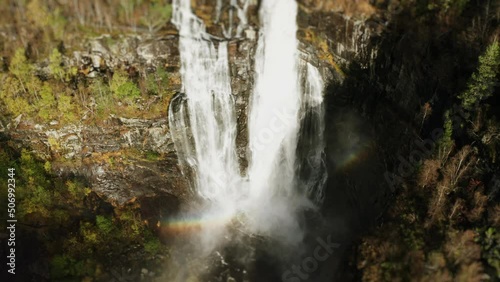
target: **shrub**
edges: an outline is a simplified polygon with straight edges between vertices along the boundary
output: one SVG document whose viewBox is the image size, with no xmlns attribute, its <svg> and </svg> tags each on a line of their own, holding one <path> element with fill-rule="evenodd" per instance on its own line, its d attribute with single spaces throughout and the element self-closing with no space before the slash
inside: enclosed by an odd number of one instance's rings
<svg viewBox="0 0 500 282">
<path fill-rule="evenodd" d="M 26 92 L 25 85 L 31 78 L 33 69 L 31 65 L 29 64 L 25 55 L 25 48 L 17 48 L 15 53 L 10 63 L 9 69 L 10 73 L 14 75 L 21 83 Z"/>
<path fill-rule="evenodd" d="M 48 143 L 51 150 L 53 151 L 57 151 L 61 150 L 61 147 L 59 141 L 55 137 L 51 136 L 49 136 L 47 140 Z"/>
<path fill-rule="evenodd" d="M 160 155 L 158 152 L 152 151 L 147 151 L 146 154 L 146 159 L 150 161 L 157 161 L 159 159 Z"/>
<path fill-rule="evenodd" d="M 56 101 L 54 96 L 52 90 L 51 86 L 47 83 L 44 83 L 42 88 L 40 92 L 40 99 L 37 104 L 37 108 L 39 109 L 38 116 L 45 122 L 55 118 L 55 113 L 54 109 L 56 105 Z"/>
<path fill-rule="evenodd" d="M 111 91 L 109 85 L 100 78 L 96 78 L 90 86 L 90 91 L 94 98 L 95 96 L 96 106 L 96 116 L 100 119 L 104 119 L 109 112 L 113 113 L 114 109 L 113 104 L 113 99 Z"/>
<path fill-rule="evenodd" d="M 51 278 L 54 279 L 63 278 L 69 275 L 70 271 L 69 269 L 71 264 L 71 259 L 64 255 L 56 255 L 51 259 L 50 264 L 50 268 Z"/>
<path fill-rule="evenodd" d="M 133 82 L 129 80 L 128 76 L 125 72 L 121 70 L 117 70 L 114 74 L 110 84 L 110 88 L 112 92 L 117 98 L 122 99 L 129 99 L 139 97 L 141 93 L 139 89 Z"/>
<path fill-rule="evenodd" d="M 77 116 L 76 112 L 77 110 L 76 106 L 72 103 L 72 100 L 70 96 L 67 96 L 63 94 L 58 97 L 57 106 L 58 111 L 61 115 L 60 117 L 61 121 L 68 123 L 73 123 L 77 121 Z"/>
<path fill-rule="evenodd" d="M 109 218 L 101 215 L 97 215 L 99 216 L 96 216 L 96 224 L 99 230 L 102 234 L 107 235 L 111 234 L 114 228 L 112 220 Z"/>
<path fill-rule="evenodd" d="M 500 233 L 493 227 L 489 227 L 484 232 L 480 232 L 480 237 L 476 238 L 478 243 L 481 245 L 482 251 L 482 258 L 496 271 L 497 275 L 497 279 L 500 279 L 500 250 L 498 246 L 500 245 Z"/>
<path fill-rule="evenodd" d="M 34 107 L 32 107 L 28 101 L 22 94 L 25 88 L 21 85 L 21 81 L 13 77 L 7 77 L 4 82 L 0 90 L 0 97 L 6 108 L 7 112 L 11 113 L 12 115 L 17 116 L 20 114 L 25 114 L 29 115 L 34 111 Z"/>
<path fill-rule="evenodd" d="M 160 90 L 159 84 L 154 73 L 150 74 L 148 74 L 145 79 L 147 91 L 150 94 L 156 95 L 159 94 Z"/>
<path fill-rule="evenodd" d="M 161 249 L 161 243 L 158 238 L 154 236 L 151 232 L 147 232 L 146 236 L 145 237 L 144 247 L 145 251 L 152 255 L 154 255 L 160 253 Z"/>
<path fill-rule="evenodd" d="M 140 216 L 132 207 L 128 207 L 118 213 L 118 216 L 122 232 L 121 235 L 124 241 L 136 241 L 140 239 L 140 234 L 145 225 L 140 221 Z"/>
<path fill-rule="evenodd" d="M 19 213 L 21 217 L 31 214 L 35 214 L 43 219 L 49 217 L 53 199 L 52 191 L 49 190 L 50 184 L 50 180 L 46 174 L 42 164 L 36 161 L 32 155 L 27 150 L 23 149 L 21 153 L 21 157 L 20 170 L 22 177 L 20 180 L 20 186 L 24 189 L 18 189 L 20 203 L 19 204 Z"/>
<path fill-rule="evenodd" d="M 69 277 L 76 277 L 89 276 L 93 275 L 95 271 L 96 265 L 92 260 L 76 260 L 70 256 L 64 255 L 56 255 L 51 259 L 50 264 L 50 272 L 51 280 L 64 278 Z M 68 281 L 74 281 L 73 279 Z"/>
<path fill-rule="evenodd" d="M 82 237 L 85 244 L 90 247 L 88 252 L 92 253 L 96 246 L 100 243 L 102 238 L 99 234 L 97 229 L 96 229 L 94 225 L 88 222 L 81 222 L 80 229 L 80 234 Z"/>
<path fill-rule="evenodd" d="M 72 181 L 69 180 L 65 182 L 66 189 L 69 193 L 71 197 L 71 199 L 76 199 L 74 200 L 80 201 L 86 196 L 90 194 L 91 190 L 83 185 L 82 183 L 76 180 Z M 77 205 L 77 203 L 73 203 L 73 205 Z"/>
<path fill-rule="evenodd" d="M 50 71 L 53 77 L 59 80 L 64 81 L 65 75 L 65 71 L 63 67 L 62 66 L 63 62 L 61 53 L 57 50 L 59 49 L 54 48 L 51 53 L 49 59 L 49 65 Z"/>
</svg>

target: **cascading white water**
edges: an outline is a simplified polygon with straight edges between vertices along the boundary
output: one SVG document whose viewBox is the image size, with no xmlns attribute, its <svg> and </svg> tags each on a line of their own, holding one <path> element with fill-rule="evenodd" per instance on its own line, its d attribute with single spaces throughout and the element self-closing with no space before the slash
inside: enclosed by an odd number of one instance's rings
<svg viewBox="0 0 500 282">
<path fill-rule="evenodd" d="M 218 201 L 225 197 L 232 198 L 237 192 L 231 184 L 237 183 L 240 178 L 239 167 L 235 150 L 236 122 L 233 101 L 231 95 L 230 78 L 228 61 L 227 46 L 226 42 L 221 42 L 216 49 L 205 30 L 205 24 L 191 12 L 190 0 L 173 0 L 173 22 L 179 30 L 179 46 L 181 61 L 181 76 L 186 100 L 181 103 L 181 109 L 176 112 L 169 111 L 169 120 L 172 130 L 172 134 L 177 151 L 185 165 L 190 166 L 196 173 L 194 188 L 199 195 L 208 199 Z"/>
<path fill-rule="evenodd" d="M 260 11 L 261 27 L 256 55 L 255 54 L 256 83 L 250 107 L 249 128 L 249 143 L 251 150 L 249 173 L 250 189 L 251 196 L 257 198 L 262 194 L 271 195 L 275 193 L 290 194 L 293 188 L 296 142 L 298 127 L 297 119 L 300 106 L 300 88 L 298 72 L 298 44 L 295 34 L 297 29 L 295 21 L 297 6 L 296 1 L 284 0 L 276 0 L 274 1 L 263 1 Z"/>
<path fill-rule="evenodd" d="M 315 207 L 308 199 L 318 204 L 322 203 L 326 172 L 323 160 L 324 143 L 323 142 L 324 119 L 323 100 L 323 81 L 317 69 L 299 58 L 296 21 L 297 5 L 293 0 L 262 1 L 260 13 L 261 26 L 255 59 L 256 83 L 250 106 L 249 129 L 251 155 L 248 175 L 250 194 L 247 206 L 249 220 L 253 230 L 273 236 L 285 237 L 289 242 L 298 242 L 301 238 L 299 223 L 296 213 L 304 207 Z"/>
<path fill-rule="evenodd" d="M 324 159 L 325 144 L 324 141 L 324 124 L 325 112 L 323 100 L 323 95 L 324 83 L 318 69 L 308 63 L 302 61 L 300 65 L 302 86 L 302 100 L 299 119 L 301 123 L 301 128 L 298 141 L 298 149 L 296 177 L 299 187 L 303 187 L 306 194 L 311 199 L 318 205 L 322 203 L 324 198 L 324 188 L 327 179 L 326 166 Z"/>
<path fill-rule="evenodd" d="M 262 1 L 259 15 L 261 22 L 258 45 L 255 57 L 256 83 L 251 99 L 248 125 L 249 129 L 250 163 L 248 171 L 249 187 L 249 197 L 245 206 L 248 211 L 248 219 L 251 230 L 271 236 L 278 236 L 293 242 L 298 242 L 301 238 L 300 227 L 295 215 L 296 208 L 303 205 L 302 198 L 298 197 L 294 179 L 297 141 L 299 126 L 298 120 L 301 100 L 301 96 L 298 67 L 299 64 L 296 21 L 297 5 L 293 0 Z"/>
<path fill-rule="evenodd" d="M 246 177 L 241 176 L 236 153 L 236 119 L 231 93 L 227 46 L 223 41 L 217 47 L 210 41 L 203 22 L 192 13 L 189 0 L 174 0 L 173 22 L 179 30 L 180 38 L 181 72 L 184 94 L 177 110 L 169 109 L 169 121 L 174 142 L 182 165 L 194 171 L 193 188 L 198 195 L 215 203 L 216 208 L 223 210 L 228 219 L 237 214 L 242 214 L 249 232 L 285 238 L 296 243 L 302 238 L 296 214 L 301 207 L 314 206 L 308 198 L 319 204 L 323 197 L 322 187 L 326 178 L 323 162 L 323 82 L 317 69 L 308 63 L 302 62 L 299 57 L 296 20 L 297 4 L 294 0 L 264 0 L 261 4 L 260 14 L 261 26 L 255 60 L 255 86 L 251 98 L 248 125 L 250 150 L 248 173 Z M 311 138 L 304 134 L 314 134 Z"/>
</svg>

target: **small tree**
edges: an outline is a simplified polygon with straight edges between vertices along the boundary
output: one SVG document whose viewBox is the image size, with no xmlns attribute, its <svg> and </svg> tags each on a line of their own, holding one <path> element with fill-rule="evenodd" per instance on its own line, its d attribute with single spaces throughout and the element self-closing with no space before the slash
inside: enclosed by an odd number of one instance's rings
<svg viewBox="0 0 500 282">
<path fill-rule="evenodd" d="M 495 86 L 498 80 L 498 76 L 500 64 L 500 47 L 497 41 L 491 44 L 483 55 L 479 57 L 479 65 L 477 71 L 472 76 L 468 83 L 466 91 L 459 96 L 462 101 L 463 107 L 468 110 L 472 110 L 477 102 L 488 98 L 493 95 Z"/>
</svg>

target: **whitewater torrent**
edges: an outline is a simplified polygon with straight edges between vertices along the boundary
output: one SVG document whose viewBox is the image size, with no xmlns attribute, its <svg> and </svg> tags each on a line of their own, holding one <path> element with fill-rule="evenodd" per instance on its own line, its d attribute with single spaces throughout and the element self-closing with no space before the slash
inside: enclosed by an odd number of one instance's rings
<svg viewBox="0 0 500 282">
<path fill-rule="evenodd" d="M 297 147 L 304 150 L 298 150 L 296 177 L 299 187 L 304 187 L 304 190 L 309 198 L 319 205 L 323 202 L 324 196 L 324 188 L 327 180 L 327 176 L 324 151 L 325 147 L 324 134 L 325 126 L 324 122 L 325 112 L 323 100 L 323 96 L 324 82 L 317 68 L 308 63 L 302 61 L 300 65 L 302 86 L 302 102 L 299 117 L 301 123 L 301 127 Z"/>
<path fill-rule="evenodd" d="M 292 193 L 295 168 L 295 159 L 296 141 L 299 125 L 297 121 L 301 97 L 298 70 L 298 57 L 295 20 L 297 7 L 296 1 L 282 0 L 263 1 L 260 11 L 261 27 L 255 60 L 256 83 L 250 106 L 249 125 L 249 144 L 251 152 L 249 172 L 250 192 L 252 197 L 259 198 L 262 194 L 269 195 L 277 193 L 288 195 Z"/>
<path fill-rule="evenodd" d="M 181 103 L 181 108 L 175 117 L 173 112 L 169 111 L 169 119 L 173 132 L 172 136 L 180 159 L 184 165 L 190 166 L 195 172 L 194 186 L 195 192 L 206 199 L 217 200 L 221 197 L 233 198 L 238 193 L 227 183 L 238 183 L 240 175 L 235 148 L 236 126 L 236 120 L 233 101 L 231 96 L 230 77 L 228 61 L 227 46 L 226 42 L 220 42 L 217 49 L 209 39 L 209 35 L 205 31 L 205 24 L 191 12 L 190 1 L 182 0 L 174 0 L 173 5 L 174 12 L 172 22 L 179 28 L 179 47 L 181 59 L 181 67 L 180 71 L 185 95 L 185 101 Z"/>
<path fill-rule="evenodd" d="M 292 0 L 262 1 L 259 13 L 261 24 L 257 49 L 255 56 L 255 87 L 251 99 L 248 125 L 249 135 L 249 144 L 251 152 L 248 172 L 249 188 L 249 196 L 245 206 L 248 211 L 248 222 L 250 229 L 262 234 L 287 240 L 292 243 L 299 242 L 303 236 L 296 213 L 301 207 L 307 205 L 306 199 L 295 184 L 296 154 L 299 129 L 299 113 L 301 106 L 301 94 L 299 66 L 298 41 L 296 37 L 297 28 L 296 24 L 297 4 Z"/>
<path fill-rule="evenodd" d="M 314 207 L 313 203 L 320 204 L 323 198 L 323 188 L 326 178 L 323 160 L 324 145 L 323 140 L 323 82 L 317 68 L 299 59 L 296 21 L 297 3 L 292 0 L 266 0 L 262 2 L 259 14 L 261 21 L 257 50 L 255 56 L 255 86 L 250 100 L 248 124 L 250 154 L 247 177 L 240 174 L 236 152 L 236 119 L 233 99 L 231 93 L 227 46 L 225 42 L 219 42 L 217 48 L 212 42 L 203 22 L 193 14 L 189 0 L 173 0 L 173 22 L 179 30 L 179 44 L 181 63 L 181 74 L 184 95 L 175 99 L 181 99 L 176 110 L 170 107 L 169 120 L 173 139 L 184 173 L 193 172 L 193 192 L 213 203 L 216 209 L 223 210 L 228 222 L 236 215 L 241 215 L 249 232 L 289 239 L 291 243 L 300 241 L 302 235 L 296 214 L 304 207 Z M 240 22 L 246 23 L 246 19 L 240 12 Z M 244 12 L 248 7 L 248 1 L 244 1 Z M 235 5 L 237 1 L 231 0 L 231 5 Z M 237 35 L 242 31 L 238 26 Z"/>
</svg>

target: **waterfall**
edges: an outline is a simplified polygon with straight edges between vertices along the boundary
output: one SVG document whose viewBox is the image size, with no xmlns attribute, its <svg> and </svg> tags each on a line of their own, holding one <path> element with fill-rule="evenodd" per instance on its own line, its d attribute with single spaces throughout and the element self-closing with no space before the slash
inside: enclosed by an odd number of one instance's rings
<svg viewBox="0 0 500 282">
<path fill-rule="evenodd" d="M 324 188 L 327 180 L 327 176 L 324 151 L 325 151 L 324 131 L 325 127 L 324 121 L 325 115 L 323 96 L 324 83 L 318 69 L 308 63 L 301 62 L 301 80 L 303 83 L 302 89 L 303 93 L 299 119 L 301 123 L 301 127 L 297 147 L 298 149 L 296 178 L 298 182 L 299 187 L 304 187 L 304 193 L 318 205 L 322 203 L 324 198 Z"/>
<path fill-rule="evenodd" d="M 223 42 L 219 43 L 217 47 L 210 41 L 203 22 L 191 12 L 190 0 L 173 0 L 173 22 L 179 30 L 179 46 L 181 62 L 180 72 L 185 96 L 178 110 L 169 112 L 169 121 L 175 146 L 184 167 L 191 167 L 195 174 L 193 188 L 201 197 L 214 201 L 218 201 L 237 193 L 232 185 L 241 180 L 235 147 L 236 127 L 236 120 L 233 101 L 231 95 L 230 78 L 227 49 L 227 44 Z"/>
<path fill-rule="evenodd" d="M 285 237 L 291 242 L 302 240 L 298 214 L 302 208 L 314 208 L 314 203 L 321 204 L 323 197 L 323 189 L 326 179 L 326 171 L 323 160 L 324 143 L 323 142 L 324 119 L 323 100 L 323 82 L 319 71 L 312 65 L 301 60 L 298 48 L 296 17 L 297 13 L 297 3 L 292 0 L 262 1 L 260 12 L 261 25 L 257 50 L 255 57 L 256 83 L 250 102 L 249 127 L 250 164 L 248 173 L 249 183 L 249 197 L 248 206 L 250 223 L 255 231 L 273 236 Z"/>
<path fill-rule="evenodd" d="M 296 1 L 282 0 L 263 1 L 260 11 L 261 27 L 255 60 L 256 76 L 256 83 L 250 106 L 249 125 L 249 141 L 251 152 L 249 172 L 250 188 L 252 196 L 257 198 L 262 194 L 270 195 L 275 193 L 288 194 L 292 193 L 295 164 L 296 139 L 298 128 L 297 118 L 300 105 L 300 88 L 298 72 L 298 42 L 296 38 L 296 25 L 295 21 L 297 6 Z"/>
<path fill-rule="evenodd" d="M 296 18 L 298 4 L 293 0 L 263 0 L 259 13 L 261 24 L 255 60 L 255 85 L 250 101 L 248 119 L 249 145 L 250 150 L 247 176 L 241 176 L 236 153 L 236 122 L 234 104 L 231 93 L 227 46 L 224 41 L 215 46 L 206 32 L 204 23 L 192 13 L 189 0 L 173 0 L 173 22 L 179 30 L 179 40 L 181 63 L 181 74 L 184 95 L 176 98 L 177 109 L 169 108 L 169 121 L 173 138 L 185 174 L 192 170 L 193 191 L 233 216 L 242 214 L 249 232 L 265 235 L 286 237 L 291 242 L 299 242 L 302 237 L 297 216 L 301 208 L 313 208 L 323 200 L 323 188 L 326 178 L 324 162 L 323 123 L 323 83 L 319 70 L 299 58 Z M 248 1 L 244 1 L 244 9 L 248 8 Z M 219 0 L 217 9 L 222 6 Z"/>
</svg>

